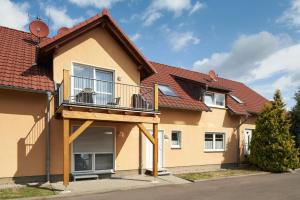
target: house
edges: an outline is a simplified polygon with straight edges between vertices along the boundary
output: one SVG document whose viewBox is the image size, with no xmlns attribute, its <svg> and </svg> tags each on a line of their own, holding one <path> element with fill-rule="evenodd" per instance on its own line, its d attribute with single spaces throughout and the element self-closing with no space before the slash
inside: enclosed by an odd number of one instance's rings
<svg viewBox="0 0 300 200">
<path fill-rule="evenodd" d="M 238 163 L 247 154 L 252 131 L 255 127 L 255 118 L 267 101 L 266 99 L 242 83 L 218 77 L 212 70 L 209 74 L 201 73 L 157 63 L 147 60 L 116 24 L 108 12 L 104 10 L 99 14 L 71 28 L 63 28 L 52 38 L 38 38 L 32 34 L 0 26 L 0 129 L 1 133 L 0 150 L 0 182 L 24 182 L 50 180 L 63 180 L 66 187 L 71 177 L 90 176 L 107 176 L 115 173 L 120 174 L 139 173 L 148 170 L 155 176 L 164 169 L 171 171 L 198 169 L 208 166 L 218 166 Z"/>
</svg>

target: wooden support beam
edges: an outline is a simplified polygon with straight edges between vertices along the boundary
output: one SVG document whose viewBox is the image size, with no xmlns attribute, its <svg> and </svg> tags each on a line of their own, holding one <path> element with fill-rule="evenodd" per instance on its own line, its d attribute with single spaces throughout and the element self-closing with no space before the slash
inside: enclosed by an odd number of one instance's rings
<svg viewBox="0 0 300 200">
<path fill-rule="evenodd" d="M 159 124 L 155 123 L 153 125 L 153 136 L 154 140 L 153 147 L 153 176 L 156 177 L 158 176 L 158 125 Z"/>
<path fill-rule="evenodd" d="M 158 84 L 156 83 L 154 87 L 154 107 L 155 111 L 158 111 L 159 108 L 158 99 L 159 92 L 158 88 Z"/>
<path fill-rule="evenodd" d="M 160 118 L 157 116 L 143 116 L 129 115 L 117 114 L 99 113 L 93 112 L 75 111 L 63 110 L 62 113 L 63 118 L 74 119 L 92 120 L 107 121 L 123 122 L 140 123 L 158 123 L 160 122 Z"/>
<path fill-rule="evenodd" d="M 85 130 L 95 121 L 91 120 L 89 120 L 85 121 L 74 133 L 72 133 L 69 139 L 69 144 L 70 144 L 80 135 L 85 131 L 83 130 Z"/>
<path fill-rule="evenodd" d="M 69 119 L 63 119 L 63 134 L 64 138 L 63 155 L 63 176 L 64 174 L 63 183 L 66 188 L 69 184 L 69 180 L 70 166 L 70 149 L 69 138 L 70 126 Z"/>
<path fill-rule="evenodd" d="M 69 102 L 70 98 L 70 75 L 69 70 L 65 70 L 64 68 L 63 73 L 63 101 L 65 102 Z"/>
<path fill-rule="evenodd" d="M 154 139 L 152 135 L 153 134 L 150 134 L 148 130 L 147 130 L 143 124 L 139 123 L 137 125 L 142 132 L 149 140 L 152 144 L 154 143 Z"/>
</svg>

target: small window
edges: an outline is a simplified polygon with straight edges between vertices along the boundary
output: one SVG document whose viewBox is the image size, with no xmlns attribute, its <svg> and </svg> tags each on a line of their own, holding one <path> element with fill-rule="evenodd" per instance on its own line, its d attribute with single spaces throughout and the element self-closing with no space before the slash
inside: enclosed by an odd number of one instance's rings
<svg viewBox="0 0 300 200">
<path fill-rule="evenodd" d="M 205 151 L 224 151 L 225 149 L 225 134 L 223 133 L 205 133 Z"/>
<path fill-rule="evenodd" d="M 234 100 L 241 104 L 244 102 L 242 101 L 237 97 L 233 95 L 230 95 Z"/>
<path fill-rule="evenodd" d="M 158 85 L 159 90 L 165 95 L 168 96 L 178 96 L 176 94 L 169 86 L 165 85 Z"/>
<path fill-rule="evenodd" d="M 208 92 L 210 93 L 206 93 L 205 96 L 204 101 L 206 105 L 210 106 L 221 107 L 225 107 L 225 94 L 218 93 L 214 93 Z"/>
<path fill-rule="evenodd" d="M 172 140 L 171 143 L 171 148 L 181 148 L 181 132 L 179 131 L 172 131 L 171 140 Z"/>
</svg>

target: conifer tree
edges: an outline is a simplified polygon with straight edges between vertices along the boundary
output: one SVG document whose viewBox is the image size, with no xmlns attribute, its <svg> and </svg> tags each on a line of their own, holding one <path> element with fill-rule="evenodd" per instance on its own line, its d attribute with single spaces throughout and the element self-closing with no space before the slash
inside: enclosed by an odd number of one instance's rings
<svg viewBox="0 0 300 200">
<path fill-rule="evenodd" d="M 292 122 L 291 131 L 294 136 L 295 136 L 296 146 L 299 147 L 300 147 L 300 89 L 296 92 L 295 96 L 296 104 L 292 110 L 291 113 L 291 118 Z"/>
<path fill-rule="evenodd" d="M 251 163 L 266 171 L 277 172 L 281 172 L 297 168 L 299 164 L 299 156 L 298 158 L 299 150 L 295 146 L 295 142 L 292 137 L 290 133 L 290 127 L 291 125 L 284 107 L 285 107 L 284 103 L 282 99 L 281 94 L 279 90 L 277 90 L 274 95 L 274 100 L 266 105 L 263 110 L 258 116 L 256 123 L 256 129 L 254 130 L 252 139 L 250 147 L 250 155 L 249 159 Z"/>
</svg>

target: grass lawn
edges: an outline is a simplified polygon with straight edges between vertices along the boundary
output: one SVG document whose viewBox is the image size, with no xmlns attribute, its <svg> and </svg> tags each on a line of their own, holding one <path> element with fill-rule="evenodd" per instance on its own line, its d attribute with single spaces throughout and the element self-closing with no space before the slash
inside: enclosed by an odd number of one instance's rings
<svg viewBox="0 0 300 200">
<path fill-rule="evenodd" d="M 247 175 L 252 174 L 261 173 L 263 172 L 256 169 L 229 169 L 227 170 L 223 170 L 206 172 L 190 173 L 176 174 L 176 176 L 190 181 L 200 180 L 209 179 L 219 178 L 223 177 L 227 177 L 243 175 Z"/>
<path fill-rule="evenodd" d="M 55 195 L 56 193 L 53 189 L 45 187 L 33 187 L 28 186 L 28 187 L 11 188 L 7 189 L 0 189 L 0 199 L 7 199 L 18 198 L 29 197 L 46 196 Z"/>
</svg>

